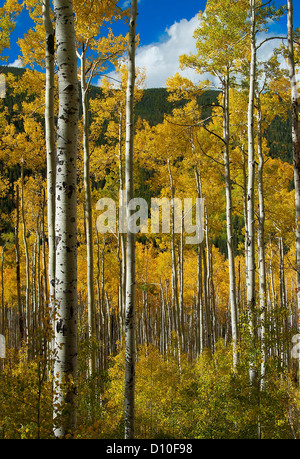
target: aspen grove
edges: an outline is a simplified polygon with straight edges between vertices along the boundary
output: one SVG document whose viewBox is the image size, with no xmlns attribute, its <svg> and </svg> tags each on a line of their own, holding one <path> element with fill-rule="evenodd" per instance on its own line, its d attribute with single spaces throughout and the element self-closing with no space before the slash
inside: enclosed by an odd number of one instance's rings
<svg viewBox="0 0 300 459">
<path fill-rule="evenodd" d="M 295 27 L 294 1 L 234 0 L 207 0 L 205 10 L 199 12 L 194 37 L 196 51 L 179 56 L 180 70 L 193 70 L 198 77 L 192 81 L 181 72 L 169 76 L 164 88 L 146 89 L 147 72 L 135 62 L 139 47 L 139 1 L 123 2 L 116 0 L 4 0 L 0 12 L 0 116 L 0 439 L 300 439 L 300 161 L 298 72 L 300 59 L 299 29 Z M 19 40 L 22 68 L 9 67 L 7 54 L 16 23 L 25 10 L 34 25 Z M 271 25 L 284 19 L 287 31 L 278 38 L 269 33 Z M 265 61 L 261 51 L 276 38 L 279 43 Z M 120 25 L 126 33 L 115 33 Z"/>
</svg>

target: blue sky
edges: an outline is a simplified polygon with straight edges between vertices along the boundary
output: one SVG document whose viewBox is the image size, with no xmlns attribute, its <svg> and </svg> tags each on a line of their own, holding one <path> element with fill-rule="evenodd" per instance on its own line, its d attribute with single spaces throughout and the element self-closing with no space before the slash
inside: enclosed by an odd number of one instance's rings
<svg viewBox="0 0 300 459">
<path fill-rule="evenodd" d="M 193 31 L 198 26 L 197 13 L 205 8 L 206 0 L 139 0 L 139 13 L 137 25 L 137 31 L 140 36 L 140 44 L 137 54 L 137 65 L 145 68 L 147 76 L 147 87 L 161 87 L 165 85 L 166 79 L 178 70 L 178 55 L 195 51 L 195 42 L 193 38 Z M 18 18 L 15 30 L 11 38 L 11 49 L 7 52 L 10 64 L 18 64 L 18 58 L 20 51 L 17 45 L 18 38 L 22 38 L 31 24 L 26 13 L 22 13 Z M 279 22 L 271 26 L 270 33 L 276 35 L 286 33 L 286 17 Z M 300 27 L 300 0 L 294 0 L 295 15 L 294 22 L 295 27 Z M 266 43 L 263 52 L 266 57 L 271 53 L 276 41 Z M 199 78 L 191 71 L 186 71 L 185 75 L 193 79 Z M 126 27 L 118 27 L 115 33 L 126 32 Z M 120 0 L 120 6 L 130 2 L 127 0 Z M 276 0 L 277 5 L 285 2 Z M 5 0 L 0 0 L 2 6 Z"/>
</svg>

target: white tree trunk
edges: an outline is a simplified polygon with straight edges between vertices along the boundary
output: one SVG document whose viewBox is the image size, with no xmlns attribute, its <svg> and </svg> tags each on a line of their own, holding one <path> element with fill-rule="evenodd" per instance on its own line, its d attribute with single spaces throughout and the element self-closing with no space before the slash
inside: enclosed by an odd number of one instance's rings
<svg viewBox="0 0 300 459">
<path fill-rule="evenodd" d="M 197 319 L 198 335 L 198 339 L 196 347 L 197 351 L 197 356 L 201 355 L 203 351 L 204 347 L 204 332 L 203 328 L 204 320 L 203 314 L 202 283 L 202 247 L 203 243 L 198 244 L 197 251 Z M 195 168 L 195 175 L 197 191 L 197 195 L 198 199 L 202 199 L 202 190 L 200 172 L 197 165 Z"/>
<path fill-rule="evenodd" d="M 55 35 L 53 26 L 50 15 L 50 0 L 43 0 L 43 19 L 45 31 L 46 55 L 45 54 L 46 76 L 45 101 L 45 131 L 47 162 L 47 202 L 48 224 L 48 276 L 50 301 L 52 311 L 54 311 L 55 305 L 55 166 L 56 162 L 55 157 L 55 131 L 54 110 L 55 54 Z"/>
<path fill-rule="evenodd" d="M 119 282 L 120 300 L 120 321 L 121 345 L 124 341 L 125 321 L 125 309 L 126 287 L 126 245 L 125 234 L 119 231 L 118 248 L 119 252 L 120 274 Z M 123 129 L 122 125 L 123 115 L 123 108 L 121 103 L 120 107 L 119 120 L 119 144 L 118 148 L 119 164 L 119 182 L 120 202 L 121 208 L 123 205 L 124 179 L 124 174 L 123 157 L 122 153 L 123 149 Z"/>
<path fill-rule="evenodd" d="M 78 114 L 78 87 L 73 6 L 71 0 L 54 0 L 54 9 L 56 24 L 57 59 L 58 71 L 59 93 L 59 109 L 57 131 L 56 184 L 56 222 L 55 226 L 56 264 L 55 296 L 56 302 L 55 333 L 55 349 L 56 355 L 54 369 L 55 382 L 54 407 L 54 432 L 56 437 L 62 438 L 72 433 L 76 425 L 76 385 L 77 363 L 77 229 L 76 206 L 76 177 Z"/>
<path fill-rule="evenodd" d="M 258 249 L 259 289 L 260 311 L 260 329 L 261 351 L 262 355 L 261 360 L 260 388 L 264 391 L 265 383 L 265 375 L 266 357 L 265 338 L 266 292 L 266 279 L 265 256 L 265 216 L 264 193 L 263 173 L 264 169 L 264 156 L 262 146 L 262 127 L 261 129 L 262 118 L 260 98 L 260 93 L 258 93 L 256 98 L 257 100 L 258 136 L 258 155 L 259 159 L 257 179 L 259 207 L 258 218 Z"/>
<path fill-rule="evenodd" d="M 22 161 L 21 168 L 21 177 L 20 200 L 22 221 L 22 229 L 24 249 L 25 253 L 26 269 L 26 288 L 25 303 L 24 326 L 25 342 L 27 342 L 29 338 L 30 314 L 29 302 L 30 288 L 30 270 L 29 253 L 27 241 L 27 234 L 25 214 L 24 203 L 24 164 Z"/>
<path fill-rule="evenodd" d="M 24 318 L 22 301 L 21 294 L 21 281 L 20 262 L 20 258 L 19 235 L 19 230 L 20 214 L 19 210 L 20 204 L 19 190 L 19 186 L 17 183 L 16 188 L 16 213 L 15 236 L 15 243 L 16 265 L 16 282 L 17 294 L 18 314 L 20 337 L 20 342 L 22 347 L 24 343 Z"/>
<path fill-rule="evenodd" d="M 298 334 L 300 331 L 300 319 L 299 321 L 300 313 L 300 150 L 299 127 L 299 112 L 298 95 L 296 77 L 294 55 L 294 46 L 293 39 L 294 41 L 293 20 L 293 0 L 287 0 L 288 10 L 288 52 L 289 74 L 291 86 L 292 121 L 292 131 L 293 153 L 294 176 L 295 190 L 295 200 L 296 222 L 296 252 L 297 274 L 296 284 L 297 292 L 298 325 Z M 299 385 L 300 383 L 300 358 L 299 361 Z"/>
<path fill-rule="evenodd" d="M 232 209 L 231 177 L 230 168 L 229 140 L 230 138 L 229 127 L 229 73 L 225 77 L 223 92 L 223 135 L 225 144 L 224 153 L 225 176 L 226 198 L 226 213 L 227 235 L 227 246 L 228 252 L 229 274 L 230 297 L 231 317 L 232 340 L 233 356 L 233 366 L 235 370 L 238 362 L 237 343 L 238 335 L 237 318 L 236 287 L 235 264 L 233 241 Z"/>
<path fill-rule="evenodd" d="M 135 357 L 136 353 L 135 344 L 135 246 L 135 235 L 127 227 L 127 245 L 126 268 L 126 286 L 125 319 L 125 395 L 124 406 L 125 410 L 124 414 L 125 418 L 125 439 L 133 439 L 135 432 L 134 428 L 135 408 Z M 134 111 L 133 106 L 134 100 L 135 78 L 135 49 L 136 31 L 137 9 L 137 0 L 131 0 L 131 12 L 129 25 L 128 66 L 128 78 L 126 102 L 126 138 L 125 161 L 125 176 L 126 198 L 128 204 L 134 196 L 134 182 L 133 171 L 134 163 L 133 159 L 134 147 Z M 130 211 L 127 211 L 127 223 L 130 216 Z"/>
<path fill-rule="evenodd" d="M 249 314 L 250 330 L 253 340 L 255 335 L 255 320 L 254 316 L 255 304 L 255 223 L 254 202 L 255 166 L 254 128 L 254 110 L 255 92 L 256 70 L 256 0 L 250 0 L 251 28 L 251 53 L 250 76 L 249 102 L 248 109 L 248 186 L 247 209 L 247 222 L 248 226 L 247 239 L 248 250 L 247 267 L 248 271 L 247 280 L 247 302 Z M 255 375 L 254 362 L 250 362 L 250 379 L 251 385 L 254 381 Z"/>
<path fill-rule="evenodd" d="M 83 50 L 81 57 L 81 89 L 83 118 L 83 139 L 84 161 L 84 178 L 85 200 L 86 237 L 87 253 L 87 282 L 88 304 L 88 317 L 89 335 L 91 347 L 90 368 L 91 374 L 94 374 L 96 370 L 96 359 L 94 342 L 96 331 L 96 317 L 94 291 L 94 267 L 93 244 L 93 230 L 92 223 L 93 221 L 91 195 L 90 178 L 90 153 L 88 133 L 89 126 L 88 119 L 88 103 L 87 94 L 88 86 L 86 83 L 86 79 L 85 50 Z"/>
</svg>

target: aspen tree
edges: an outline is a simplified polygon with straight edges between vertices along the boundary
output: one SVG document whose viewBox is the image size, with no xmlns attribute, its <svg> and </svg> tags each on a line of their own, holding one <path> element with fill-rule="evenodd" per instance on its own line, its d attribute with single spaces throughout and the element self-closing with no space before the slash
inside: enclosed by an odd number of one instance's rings
<svg viewBox="0 0 300 459">
<path fill-rule="evenodd" d="M 269 39 L 263 40 L 258 46 L 257 41 L 257 34 L 259 30 L 264 29 L 270 18 L 277 19 L 282 13 L 282 9 L 275 10 L 270 4 L 271 2 L 262 3 L 262 0 L 249 0 L 250 34 L 250 55 L 249 78 L 248 115 L 248 174 L 247 197 L 247 227 L 246 231 L 247 237 L 247 301 L 249 317 L 250 332 L 254 343 L 256 332 L 256 323 L 255 312 L 256 302 L 255 279 L 256 264 L 255 259 L 255 172 L 256 168 L 255 149 L 255 134 L 254 123 L 255 101 L 255 96 L 257 81 L 257 50 Z M 255 364 L 255 355 L 253 360 L 250 364 L 250 383 L 253 384 L 256 375 Z"/>
<path fill-rule="evenodd" d="M 247 10 L 245 1 L 238 2 L 211 0 L 206 5 L 205 13 L 199 12 L 200 26 L 195 32 L 194 36 L 196 40 L 197 55 L 181 56 L 180 61 L 182 66 L 195 68 L 200 73 L 208 72 L 220 82 L 223 96 L 222 106 L 223 112 L 223 139 L 224 157 L 224 170 L 226 194 L 227 247 L 228 251 L 231 319 L 233 354 L 233 365 L 236 369 L 238 359 L 237 352 L 237 338 L 238 334 L 237 313 L 235 269 L 235 258 L 233 244 L 232 201 L 232 189 L 230 167 L 230 119 L 229 92 L 231 75 L 234 71 L 237 63 L 241 58 L 244 47 L 245 29 L 245 22 Z"/>
<path fill-rule="evenodd" d="M 16 212 L 15 235 L 15 243 L 16 265 L 17 301 L 19 320 L 20 340 L 22 345 L 25 337 L 24 324 L 24 317 L 22 301 L 21 294 L 21 283 L 20 262 L 20 258 L 19 235 L 19 228 L 20 214 L 19 210 L 20 206 L 19 190 L 19 186 L 17 183 L 16 188 Z"/>
<path fill-rule="evenodd" d="M 110 120 L 105 134 L 106 140 L 106 151 L 105 155 L 97 153 L 97 148 L 93 144 L 94 153 L 91 157 L 91 167 L 95 172 L 99 167 L 100 154 L 102 160 L 100 174 L 95 173 L 96 179 L 103 178 L 103 173 L 108 167 L 113 171 L 117 165 L 118 167 L 119 187 L 118 199 L 121 208 L 124 208 L 123 200 L 124 200 L 125 181 L 124 172 L 124 151 L 126 131 L 126 96 L 128 76 L 128 68 L 122 63 L 116 67 L 117 71 L 117 78 L 118 83 L 116 88 L 116 82 L 111 83 L 108 78 L 103 78 L 101 88 L 103 92 L 103 97 L 91 100 L 90 107 L 92 113 L 93 119 L 90 130 L 93 141 L 97 139 L 104 123 Z M 120 225 L 118 225 L 118 240 L 117 255 L 119 262 L 119 313 L 121 332 L 121 345 L 124 340 L 124 330 L 126 286 L 126 235 L 121 230 Z M 144 73 L 136 69 L 134 104 L 141 100 L 143 92 Z"/>
<path fill-rule="evenodd" d="M 62 438 L 72 434 L 76 426 L 76 385 L 77 363 L 77 229 L 76 206 L 76 173 L 78 114 L 78 88 L 73 5 L 71 0 L 54 0 L 54 8 L 56 31 L 57 57 L 59 89 L 59 109 L 57 130 L 56 208 L 55 240 L 56 244 L 56 264 L 55 297 L 57 307 L 55 321 L 55 348 L 56 352 L 54 370 L 55 384 L 54 407 L 54 433 L 56 437 Z"/>
<path fill-rule="evenodd" d="M 266 274 L 265 228 L 266 216 L 265 207 L 265 186 L 264 175 L 265 163 L 269 160 L 264 156 L 269 150 L 266 146 L 266 141 L 264 138 L 264 132 L 275 116 L 276 111 L 280 115 L 280 101 L 278 96 L 273 93 L 271 88 L 272 78 L 275 80 L 280 77 L 280 72 L 277 60 L 272 58 L 269 62 L 263 64 L 262 70 L 264 78 L 262 82 L 258 81 L 255 95 L 257 126 L 257 151 L 258 155 L 257 176 L 258 208 L 257 240 L 258 254 L 259 301 L 260 315 L 259 322 L 261 355 L 260 389 L 264 391 L 265 383 L 266 361 L 267 353 L 265 340 L 266 336 L 267 291 Z M 257 72 L 260 73 L 260 68 Z"/>
<path fill-rule="evenodd" d="M 262 354 L 261 361 L 261 379 L 260 386 L 263 391 L 265 385 L 265 373 L 266 359 L 265 336 L 266 306 L 266 275 L 265 252 L 265 214 L 264 191 L 263 172 L 264 174 L 264 157 L 262 141 L 262 115 L 260 93 L 258 90 L 256 94 L 257 112 L 258 152 L 259 160 L 257 177 L 258 197 L 259 202 L 258 219 L 258 252 L 259 274 L 259 284 L 260 306 L 260 328 L 261 350 Z"/>
<path fill-rule="evenodd" d="M 297 87 L 295 66 L 294 47 L 294 37 L 293 0 L 287 0 L 288 12 L 288 54 L 289 74 L 291 89 L 292 126 L 293 158 L 294 172 L 295 194 L 296 227 L 296 253 L 297 275 L 296 279 L 297 291 L 298 324 L 298 331 L 300 328 L 300 322 L 299 318 L 300 314 L 300 150 L 299 127 L 299 111 L 298 92 Z M 299 360 L 299 375 L 300 373 L 300 358 Z M 300 376 L 299 378 L 299 385 L 300 383 Z"/>
<path fill-rule="evenodd" d="M 197 351 L 197 355 L 202 354 L 204 346 L 203 315 L 203 311 L 202 288 L 202 243 L 198 244 L 197 251 L 197 303 L 198 333 L 198 338 L 196 347 Z M 200 173 L 200 169 L 198 165 L 196 165 L 195 170 L 196 187 L 197 189 L 198 199 L 202 199 L 202 190 Z"/>
<path fill-rule="evenodd" d="M 254 109 L 255 95 L 256 73 L 257 64 L 256 49 L 256 0 L 250 0 L 249 7 L 250 5 L 251 29 L 250 35 L 251 45 L 251 54 L 249 92 L 248 113 L 248 175 L 247 198 L 247 221 L 248 225 L 247 232 L 247 266 L 248 270 L 247 275 L 247 301 L 250 324 L 250 331 L 253 337 L 255 328 L 254 318 L 255 298 L 255 222 L 254 201 L 255 189 L 254 191 L 255 177 L 255 163 L 254 134 Z M 253 384 L 255 376 L 255 371 L 251 363 L 250 368 L 250 382 Z"/>
<path fill-rule="evenodd" d="M 29 253 L 27 239 L 27 234 L 25 214 L 24 207 L 24 161 L 22 161 L 21 168 L 20 191 L 20 204 L 22 220 L 22 228 L 23 242 L 25 251 L 26 269 L 26 285 L 25 308 L 25 341 L 27 341 L 29 332 L 30 312 L 29 304 L 30 282 L 29 256 Z"/>
<path fill-rule="evenodd" d="M 94 291 L 93 217 L 90 177 L 90 157 L 91 155 L 89 137 L 89 109 L 88 92 L 91 86 L 92 79 L 106 70 L 109 62 L 113 62 L 123 54 L 125 46 L 125 41 L 124 37 L 114 37 L 111 31 L 107 37 L 96 38 L 101 34 L 101 29 L 106 22 L 121 18 L 124 15 L 120 13 L 116 0 L 112 1 L 94 2 L 93 0 L 85 2 L 83 5 L 81 1 L 74 0 L 74 10 L 76 14 L 76 29 L 77 55 L 80 61 L 80 83 L 81 87 L 83 135 L 85 204 L 86 228 L 87 264 L 88 319 L 90 339 L 95 338 L 96 328 L 96 317 Z M 92 374 L 95 373 L 96 365 L 94 346 L 92 346 L 93 351 L 90 361 L 90 370 Z M 92 59 L 89 55 L 90 51 L 96 52 L 96 56 Z"/>
<path fill-rule="evenodd" d="M 135 357 L 136 353 L 135 348 L 135 236 L 130 227 L 127 230 L 126 276 L 126 293 L 125 326 L 125 428 L 125 439 L 133 439 L 135 434 L 134 426 L 135 416 Z M 134 161 L 133 157 L 134 149 L 134 112 L 133 108 L 135 83 L 135 48 L 136 32 L 137 10 L 137 0 L 132 0 L 129 27 L 128 60 L 128 79 L 126 103 L 126 139 L 125 162 L 125 176 L 126 198 L 128 204 L 134 196 L 134 173 L 133 175 Z M 127 224 L 128 224 L 131 213 L 127 205 Z"/>
<path fill-rule="evenodd" d="M 230 114 L 229 109 L 229 73 L 228 69 L 224 79 L 223 100 L 223 124 L 224 152 L 225 178 L 226 196 L 226 210 L 227 232 L 227 244 L 228 250 L 229 270 L 230 292 L 231 316 L 232 341 L 233 349 L 233 367 L 236 369 L 238 361 L 237 344 L 238 336 L 236 292 L 235 261 L 233 242 L 232 204 L 232 191 L 230 165 L 230 123 L 229 118 Z"/>
<path fill-rule="evenodd" d="M 47 204 L 48 226 L 48 276 L 50 301 L 52 308 L 54 312 L 55 304 L 55 166 L 56 168 L 55 147 L 54 95 L 55 79 L 54 81 L 55 70 L 55 34 L 50 13 L 50 0 L 43 0 L 43 21 L 45 32 L 45 60 L 46 76 L 45 99 L 45 134 L 47 162 Z"/>
</svg>

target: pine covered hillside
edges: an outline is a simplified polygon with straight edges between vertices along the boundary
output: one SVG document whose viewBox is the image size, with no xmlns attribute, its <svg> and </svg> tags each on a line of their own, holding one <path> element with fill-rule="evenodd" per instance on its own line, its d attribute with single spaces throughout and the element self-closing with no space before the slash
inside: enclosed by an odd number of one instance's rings
<svg viewBox="0 0 300 459">
<path fill-rule="evenodd" d="M 151 88 L 144 90 L 142 98 L 136 105 L 135 112 L 136 117 L 146 120 L 153 126 L 162 122 L 166 114 L 170 115 L 175 107 L 179 107 L 183 105 L 185 101 L 180 101 L 176 103 L 168 101 L 168 92 L 166 88 Z M 291 117 L 289 112 L 285 117 L 276 115 L 267 130 L 266 137 L 270 151 L 270 156 L 274 158 L 278 157 L 290 163 L 292 162 L 292 143 L 290 134 L 291 130 Z M 216 104 L 219 93 L 218 91 L 209 90 L 204 92 L 198 99 L 199 106 L 204 108 L 202 112 L 204 119 L 211 115 L 211 107 Z M 24 74 L 25 69 L 12 67 L 0 67 L 0 73 L 6 74 L 11 73 L 18 78 Z M 95 86 L 92 86 L 89 93 L 90 100 L 101 95 L 101 89 Z M 16 97 L 12 98 L 8 92 L 5 103 L 11 114 L 12 108 L 12 104 L 16 102 Z M 22 97 L 17 99 L 18 104 L 22 102 Z"/>
<path fill-rule="evenodd" d="M 148 121 L 152 126 L 162 122 L 165 114 L 171 114 L 172 110 L 176 104 L 168 102 L 168 91 L 164 88 L 155 88 L 151 89 L 146 89 L 141 100 L 136 106 L 136 115 Z M 266 138 L 268 142 L 268 147 L 270 150 L 270 156 L 274 158 L 278 157 L 290 163 L 292 162 L 292 143 L 290 134 L 291 130 L 291 117 L 289 112 L 286 117 L 277 116 L 272 120 L 266 134 Z M 204 107 L 203 116 L 204 119 L 211 115 L 211 106 L 217 103 L 219 92 L 210 90 L 205 92 L 198 100 L 199 106 Z M 177 106 L 181 106 L 184 102 L 180 101 Z"/>
<path fill-rule="evenodd" d="M 148 122 L 150 126 L 155 126 L 163 122 L 165 115 L 171 115 L 174 109 L 181 108 L 186 104 L 187 100 L 170 101 L 168 92 L 166 88 L 143 89 L 142 95 L 135 105 L 135 116 L 136 120 L 139 118 Z M 291 130 L 291 117 L 289 111 L 285 117 L 277 115 L 272 120 L 266 131 L 265 135 L 269 152 L 269 156 L 273 158 L 278 158 L 291 164 L 292 162 L 292 143 L 290 134 Z M 7 93 L 4 103 L 8 110 L 7 118 L 10 123 L 12 119 L 16 127 L 22 131 L 23 127 L 18 120 L 17 113 L 22 111 L 22 103 L 32 99 L 33 95 L 29 95 L 27 89 L 13 94 L 8 86 Z M 218 104 L 219 91 L 208 90 L 203 92 L 197 99 L 198 106 L 201 108 L 201 119 L 211 118 L 213 107 Z M 143 198 L 147 199 L 150 205 L 150 190 L 147 184 L 151 177 L 151 173 L 141 163 L 140 168 L 141 179 L 136 193 Z M 234 231 L 234 248 L 238 254 L 240 245 L 244 241 L 243 230 L 244 221 L 243 217 L 236 216 L 233 221 Z M 224 227 L 219 235 L 214 239 L 214 243 L 227 258 L 228 255 L 227 251 L 226 232 L 226 228 Z M 15 77 L 16 81 L 23 76 L 26 70 L 21 68 L 5 67 L 1 71 L 6 75 L 10 73 Z M 102 88 L 91 86 L 88 95 L 89 101 L 105 98 Z M 13 209 L 12 198 L 9 194 L 0 199 L 0 207 L 4 212 Z M 14 166 L 7 171 L 11 185 L 21 175 L 18 166 Z M 98 139 L 98 144 L 104 144 L 108 141 L 105 136 L 105 132 L 108 123 L 104 123 L 102 132 Z M 97 188 L 105 186 L 105 179 L 98 182 L 93 180 L 93 186 Z M 9 229 L 8 223 L 3 221 L 3 228 Z M 82 115 L 82 104 L 80 98 L 80 105 L 79 110 Z M 90 113 L 90 124 L 94 116 Z M 226 217 L 224 213 L 221 217 L 224 221 Z M 30 170 L 24 172 L 30 175 Z"/>
</svg>

